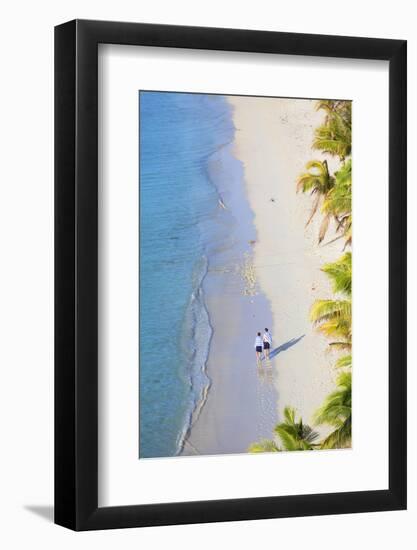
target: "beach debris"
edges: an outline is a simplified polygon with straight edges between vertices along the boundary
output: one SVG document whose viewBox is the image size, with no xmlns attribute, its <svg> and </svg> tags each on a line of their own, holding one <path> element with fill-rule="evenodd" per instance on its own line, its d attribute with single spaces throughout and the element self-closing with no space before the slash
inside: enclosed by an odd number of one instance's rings
<svg viewBox="0 0 417 550">
<path fill-rule="evenodd" d="M 251 240 L 250 239 L 249 244 L 253 246 L 254 244 L 255 246 L 256 242 L 255 240 Z"/>
<path fill-rule="evenodd" d="M 271 202 L 275 202 L 275 199 L 274 198 L 270 198 L 270 200 Z"/>
<path fill-rule="evenodd" d="M 257 282 L 256 273 L 251 254 L 245 251 L 244 256 L 244 260 L 240 270 L 241 274 L 244 284 L 244 296 L 255 296 L 257 293 Z"/>
<path fill-rule="evenodd" d="M 227 208 L 222 199 L 220 197 L 218 200 L 219 205 L 224 209 L 226 210 Z"/>
</svg>

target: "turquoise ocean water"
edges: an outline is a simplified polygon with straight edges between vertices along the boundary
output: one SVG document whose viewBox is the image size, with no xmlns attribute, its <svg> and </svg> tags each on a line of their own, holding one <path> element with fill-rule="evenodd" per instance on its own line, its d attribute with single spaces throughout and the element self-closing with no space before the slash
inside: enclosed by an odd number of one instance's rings
<svg viewBox="0 0 417 550">
<path fill-rule="evenodd" d="M 175 456 L 180 450 L 194 410 L 210 382 L 204 370 L 212 333 L 209 316 L 205 306 L 202 285 L 209 264 L 211 249 L 224 241 L 226 228 L 212 223 L 219 208 L 219 194 L 209 175 L 209 161 L 213 155 L 233 140 L 234 131 L 231 108 L 223 96 L 158 92 L 139 92 L 140 129 L 140 367 L 139 458 Z"/>
</svg>

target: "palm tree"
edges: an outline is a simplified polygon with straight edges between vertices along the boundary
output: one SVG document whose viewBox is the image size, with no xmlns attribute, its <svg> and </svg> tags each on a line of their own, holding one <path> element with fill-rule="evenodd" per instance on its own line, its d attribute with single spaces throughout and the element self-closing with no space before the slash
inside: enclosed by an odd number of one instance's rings
<svg viewBox="0 0 417 550">
<path fill-rule="evenodd" d="M 313 149 L 320 150 L 333 156 L 338 156 L 343 161 L 351 152 L 351 130 L 346 128 L 340 118 L 334 117 L 328 125 L 319 126 L 315 131 L 315 136 L 313 142 Z"/>
<path fill-rule="evenodd" d="M 301 191 L 305 193 L 310 191 L 312 195 L 316 195 L 310 215 L 306 225 L 307 227 L 321 205 L 321 211 L 324 216 L 319 232 L 319 245 L 325 237 L 331 218 L 334 218 L 337 225 L 337 231 L 342 231 L 342 235 L 347 237 L 346 244 L 350 244 L 349 240 L 351 225 L 351 158 L 332 176 L 329 172 L 327 160 L 321 161 L 313 160 L 306 164 L 307 171 L 300 175 L 297 182 L 297 192 Z"/>
<path fill-rule="evenodd" d="M 352 313 L 351 309 L 352 275 L 352 264 L 351 253 L 347 252 L 340 258 L 336 262 L 325 264 L 322 270 L 328 275 L 332 282 L 334 292 L 343 294 L 347 297 L 343 299 L 338 299 L 316 300 L 311 307 L 310 315 L 310 319 L 318 328 L 318 330 L 330 338 L 336 338 L 336 340 L 331 342 L 330 346 L 349 350 L 351 347 L 352 336 L 351 329 L 351 317 Z"/>
<path fill-rule="evenodd" d="M 308 220 L 305 226 L 308 226 L 319 207 L 324 201 L 330 190 L 334 187 L 335 179 L 329 172 L 327 161 L 318 161 L 314 160 L 307 163 L 306 166 L 307 171 L 299 176 L 297 183 L 297 192 L 301 191 L 304 193 L 310 191 L 311 195 L 315 195 L 315 200 Z"/>
<path fill-rule="evenodd" d="M 296 410 L 290 407 L 285 407 L 284 412 L 284 421 L 276 425 L 274 432 L 279 438 L 282 444 L 282 448 L 279 447 L 274 440 L 269 440 L 265 439 L 250 445 L 247 451 L 251 453 L 274 452 L 279 452 L 283 450 L 289 451 L 312 450 L 318 445 L 313 443 L 318 439 L 318 433 L 314 431 L 311 427 L 303 423 L 302 419 L 296 420 Z"/>
<path fill-rule="evenodd" d="M 342 448 L 350 446 L 351 442 L 352 414 L 351 389 L 351 372 L 347 371 L 340 374 L 337 380 L 337 389 L 326 398 L 322 406 L 315 414 L 315 421 L 319 424 L 327 424 L 332 426 L 336 429 L 327 436 L 321 444 L 321 449 L 338 448 Z"/>
<path fill-rule="evenodd" d="M 324 110 L 331 115 L 332 113 L 337 112 L 345 119 L 348 124 L 351 120 L 351 101 L 343 100 L 318 100 L 316 103 L 316 110 Z"/>
<path fill-rule="evenodd" d="M 284 422 L 277 424 L 274 430 L 275 434 L 280 438 L 284 449 L 289 451 L 310 450 L 314 449 L 314 442 L 318 437 L 318 433 L 314 431 L 311 427 L 303 423 L 302 419 L 296 420 L 296 412 L 294 408 L 286 406 L 284 410 Z"/>
<path fill-rule="evenodd" d="M 326 216 L 333 216 L 337 223 L 337 231 L 342 231 L 342 235 L 346 237 L 345 247 L 351 244 L 352 207 L 352 164 L 350 158 L 343 165 L 335 174 L 335 183 L 333 187 L 326 196 L 322 208 L 322 213 Z"/>
<path fill-rule="evenodd" d="M 326 118 L 324 123 L 315 130 L 315 135 L 312 148 L 320 150 L 333 156 L 338 156 L 343 162 L 347 156 L 351 155 L 351 102 L 343 101 L 322 100 L 317 103 L 317 109 L 322 109 L 326 111 Z"/>
</svg>

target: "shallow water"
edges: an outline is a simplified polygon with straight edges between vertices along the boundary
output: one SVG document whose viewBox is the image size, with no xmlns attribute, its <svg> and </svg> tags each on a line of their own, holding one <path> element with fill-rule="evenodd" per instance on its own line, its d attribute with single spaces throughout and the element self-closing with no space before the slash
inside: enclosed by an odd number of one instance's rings
<svg viewBox="0 0 417 550">
<path fill-rule="evenodd" d="M 143 458 L 173 456 L 179 452 L 193 412 L 210 383 L 205 368 L 212 332 L 202 289 L 204 279 L 212 257 L 217 257 L 230 238 L 227 215 L 218 224 L 219 202 L 222 198 L 209 175 L 209 165 L 222 149 L 233 140 L 234 130 L 230 107 L 224 97 L 194 94 L 139 92 L 140 128 L 140 409 L 139 457 Z"/>
</svg>

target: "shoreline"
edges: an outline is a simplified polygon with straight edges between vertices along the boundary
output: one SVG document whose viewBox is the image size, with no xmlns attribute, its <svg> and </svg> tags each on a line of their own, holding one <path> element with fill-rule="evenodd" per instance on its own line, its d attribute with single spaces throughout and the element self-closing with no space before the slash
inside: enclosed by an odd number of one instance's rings
<svg viewBox="0 0 417 550">
<path fill-rule="evenodd" d="M 206 368 L 210 384 L 203 401 L 199 403 L 190 428 L 185 438 L 181 456 L 244 453 L 251 442 L 261 434 L 267 435 L 275 423 L 275 390 L 270 384 L 260 388 L 253 349 L 254 329 L 248 319 L 267 319 L 271 323 L 272 317 L 267 299 L 246 273 L 252 264 L 253 248 L 251 244 L 256 238 L 256 229 L 253 223 L 253 214 L 247 201 L 242 163 L 233 155 L 234 141 L 219 149 L 209 160 L 209 176 L 219 196 L 218 223 L 228 230 L 228 242 L 223 244 L 209 255 L 209 270 L 202 284 L 204 299 L 213 331 Z"/>
<path fill-rule="evenodd" d="M 189 407 L 186 413 L 184 426 L 177 439 L 177 447 L 175 456 L 180 456 L 183 452 L 186 440 L 194 423 L 198 418 L 201 411 L 206 401 L 210 387 L 212 382 L 207 372 L 207 362 L 210 351 L 210 346 L 213 334 L 213 329 L 204 296 L 203 285 L 208 272 L 208 259 L 204 256 L 205 269 L 195 290 L 192 295 L 187 308 L 187 314 L 194 316 L 191 322 L 192 328 L 192 334 L 191 339 L 194 344 L 194 351 L 193 356 L 188 359 L 190 367 L 189 383 L 194 400 L 189 403 Z M 208 329 L 208 334 L 206 344 L 205 356 L 202 362 L 198 363 L 195 356 L 200 350 L 198 348 L 199 343 L 197 335 L 198 322 L 194 313 L 194 307 L 199 306 L 200 321 L 202 316 L 206 317 L 205 322 Z M 189 330 L 185 325 L 183 333 L 183 345 L 184 349 L 188 345 L 186 340 L 189 335 Z M 199 376 L 202 380 L 198 381 Z"/>
</svg>

